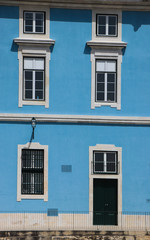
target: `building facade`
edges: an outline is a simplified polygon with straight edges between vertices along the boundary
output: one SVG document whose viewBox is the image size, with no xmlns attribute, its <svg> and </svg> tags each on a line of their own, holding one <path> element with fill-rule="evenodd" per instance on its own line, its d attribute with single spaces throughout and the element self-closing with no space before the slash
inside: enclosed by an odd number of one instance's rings
<svg viewBox="0 0 150 240">
<path fill-rule="evenodd" d="M 0 177 L 0 220 L 2 229 L 49 229 L 74 227 L 78 229 L 95 229 L 106 226 L 117 228 L 126 227 L 150 227 L 150 220 L 149 216 L 150 208 L 150 192 L 149 188 L 150 176 L 150 149 L 149 145 L 150 131 L 149 92 L 150 94 L 149 67 L 150 5 L 149 1 L 111 1 L 107 3 L 103 1 L 78 1 L 74 2 L 66 1 L 31 1 L 0 1 L 0 47 L 1 51 L 0 64 L 0 78 L 1 86 L 0 103 L 0 140 L 1 144 L 0 151 L 1 160 Z M 35 120 L 36 127 L 32 126 Z"/>
</svg>

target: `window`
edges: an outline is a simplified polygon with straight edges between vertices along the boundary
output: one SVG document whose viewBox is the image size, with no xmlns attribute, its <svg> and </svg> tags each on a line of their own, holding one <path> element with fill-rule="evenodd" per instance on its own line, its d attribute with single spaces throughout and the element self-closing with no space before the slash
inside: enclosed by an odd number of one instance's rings
<svg viewBox="0 0 150 240">
<path fill-rule="evenodd" d="M 28 143 L 24 145 L 18 145 L 18 161 L 17 182 L 17 201 L 21 201 L 21 199 L 44 199 L 44 201 L 48 201 L 48 146 L 46 145 L 41 145 L 38 143 Z"/>
<path fill-rule="evenodd" d="M 117 158 L 117 152 L 106 152 L 98 151 L 94 151 L 93 155 L 94 153 L 93 160 L 94 158 L 93 165 L 93 172 L 94 174 L 98 173 L 98 174 L 102 173 L 106 173 L 110 174 L 113 173 L 117 173 L 117 161 L 118 163 Z"/>
<path fill-rule="evenodd" d="M 97 15 L 97 36 L 117 36 L 117 15 Z"/>
<path fill-rule="evenodd" d="M 44 28 L 44 12 L 24 12 L 24 33 L 44 33 L 45 29 Z"/>
<path fill-rule="evenodd" d="M 21 189 L 21 194 L 44 194 L 44 150 L 32 149 L 26 150 L 28 149 L 23 149 L 22 152 L 22 170 L 21 174 L 22 174 L 21 180 L 22 178 Z"/>
<path fill-rule="evenodd" d="M 116 102 L 116 91 L 117 87 L 116 80 L 116 61 L 114 60 L 96 60 L 96 95 L 95 93 L 96 98 L 96 102 L 100 101 L 109 102 Z"/>
<path fill-rule="evenodd" d="M 24 96 L 24 100 L 44 100 L 44 78 L 45 74 L 44 69 L 44 58 L 30 58 L 24 57 Z"/>
</svg>

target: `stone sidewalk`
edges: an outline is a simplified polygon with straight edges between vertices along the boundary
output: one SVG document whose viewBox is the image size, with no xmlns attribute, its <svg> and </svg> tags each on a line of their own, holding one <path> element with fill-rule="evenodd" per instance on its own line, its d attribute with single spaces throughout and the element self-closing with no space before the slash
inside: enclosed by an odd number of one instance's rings
<svg viewBox="0 0 150 240">
<path fill-rule="evenodd" d="M 31 232 L 23 231 L 25 232 L 21 231 L 15 232 L 12 231 L 8 232 L 0 232 L 0 240 L 49 240 L 150 240 L 150 232 L 146 231 L 142 232 L 136 232 L 120 231 L 116 232 L 112 231 L 107 232 L 101 231 L 90 231 L 92 232 L 86 231 L 44 231 L 46 232 L 36 231 Z"/>
</svg>

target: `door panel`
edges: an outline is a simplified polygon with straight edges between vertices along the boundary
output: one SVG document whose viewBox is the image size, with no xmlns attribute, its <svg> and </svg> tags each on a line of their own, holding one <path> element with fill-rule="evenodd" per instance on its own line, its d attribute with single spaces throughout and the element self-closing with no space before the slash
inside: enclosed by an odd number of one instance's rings
<svg viewBox="0 0 150 240">
<path fill-rule="evenodd" d="M 94 179 L 93 184 L 93 224 L 96 225 L 117 225 L 117 180 L 115 179 Z"/>
</svg>

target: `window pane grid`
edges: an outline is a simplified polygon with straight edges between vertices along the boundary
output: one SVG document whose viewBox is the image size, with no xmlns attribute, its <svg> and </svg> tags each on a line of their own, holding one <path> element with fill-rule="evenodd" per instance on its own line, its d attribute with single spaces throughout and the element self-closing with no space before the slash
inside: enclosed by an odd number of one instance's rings
<svg viewBox="0 0 150 240">
<path fill-rule="evenodd" d="M 93 167 L 94 173 L 117 173 L 118 164 L 117 161 L 117 153 L 115 152 L 94 152 L 94 158 Z"/>
<path fill-rule="evenodd" d="M 44 176 L 44 150 L 29 150 L 23 149 L 22 152 L 22 194 L 44 194 L 44 184 L 43 180 Z"/>
<path fill-rule="evenodd" d="M 44 100 L 44 69 L 43 71 L 44 65 L 44 58 L 24 58 L 24 96 L 24 100 Z M 36 66 L 36 70 L 35 68 Z M 30 69 L 27 69 L 28 68 Z M 40 69 L 41 68 L 43 69 Z"/>
<path fill-rule="evenodd" d="M 24 29 L 25 33 L 44 33 L 44 12 L 24 12 Z"/>
<path fill-rule="evenodd" d="M 117 36 L 117 16 L 113 15 L 97 15 L 97 35 L 100 36 Z"/>
<path fill-rule="evenodd" d="M 96 60 L 96 84 L 95 89 L 96 93 L 95 98 L 96 102 L 100 101 L 107 102 L 116 102 L 116 61 L 114 60 Z M 114 71 L 109 71 L 112 70 Z"/>
</svg>

